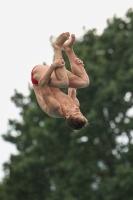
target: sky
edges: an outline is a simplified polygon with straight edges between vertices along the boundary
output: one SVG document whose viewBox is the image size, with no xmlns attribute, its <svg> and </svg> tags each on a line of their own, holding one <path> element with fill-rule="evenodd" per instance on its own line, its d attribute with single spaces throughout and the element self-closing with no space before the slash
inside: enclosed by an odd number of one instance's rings
<svg viewBox="0 0 133 200">
<path fill-rule="evenodd" d="M 52 61 L 53 57 L 53 50 L 51 46 L 50 39 L 51 36 L 57 37 L 60 34 L 67 31 L 75 34 L 77 38 L 82 37 L 84 33 L 90 29 L 96 28 L 98 34 L 101 34 L 104 28 L 106 28 L 106 23 L 107 19 L 111 19 L 115 15 L 118 17 L 124 17 L 128 9 L 133 7 L 133 0 L 68 0 L 67 1 L 61 0 L 1 0 L 0 3 L 0 67 L 1 71 L 0 78 L 0 89 L 1 93 L 0 104 L 0 180 L 2 180 L 4 173 L 2 163 L 9 161 L 10 154 L 16 154 L 17 151 L 14 145 L 4 141 L 1 136 L 4 133 L 8 130 L 8 119 L 19 119 L 19 111 L 11 101 L 10 98 L 14 93 L 14 89 L 23 94 L 28 96 L 28 84 L 31 85 L 30 78 L 30 74 L 33 67 L 38 64 L 45 62 L 49 65 Z M 86 30 L 82 30 L 84 26 Z"/>
</svg>

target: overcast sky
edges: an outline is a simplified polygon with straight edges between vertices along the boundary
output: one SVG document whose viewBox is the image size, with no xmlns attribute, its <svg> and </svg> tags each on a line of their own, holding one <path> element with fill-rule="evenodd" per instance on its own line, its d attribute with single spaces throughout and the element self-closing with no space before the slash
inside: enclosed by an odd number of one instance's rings
<svg viewBox="0 0 133 200">
<path fill-rule="evenodd" d="M 61 33 L 67 31 L 75 34 L 78 38 L 84 34 L 83 25 L 88 30 L 93 28 L 97 28 L 97 33 L 101 34 L 106 25 L 106 20 L 112 18 L 115 13 L 117 17 L 123 17 L 129 8 L 133 7 L 133 0 L 66 0 L 68 1 L 60 0 L 1 0 L 0 3 L 0 67 L 1 71 L 0 78 L 0 89 L 1 93 L 0 106 L 0 135 L 1 135 L 7 131 L 8 127 L 7 123 L 9 119 L 19 119 L 18 110 L 10 100 L 10 98 L 14 93 L 14 88 L 25 95 L 28 95 L 28 85 L 30 82 L 30 74 L 33 67 L 38 64 L 42 64 L 44 61 L 48 64 L 52 63 L 53 51 L 49 40 L 50 36 L 57 37 Z M 15 146 L 5 141 L 0 137 L 0 180 L 3 178 L 2 163 L 8 161 L 11 153 L 15 154 L 16 152 Z"/>
</svg>

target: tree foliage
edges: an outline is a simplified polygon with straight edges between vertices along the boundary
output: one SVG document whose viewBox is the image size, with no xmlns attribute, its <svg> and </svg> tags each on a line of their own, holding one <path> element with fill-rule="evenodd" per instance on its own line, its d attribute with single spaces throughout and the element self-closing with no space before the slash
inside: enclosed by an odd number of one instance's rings
<svg viewBox="0 0 133 200">
<path fill-rule="evenodd" d="M 115 17 L 107 22 L 107 26 L 101 35 L 97 35 L 96 30 L 91 30 L 85 33 L 81 39 L 75 42 L 75 51 L 78 57 L 84 61 L 86 70 L 90 78 L 90 83 L 89 87 L 78 90 L 78 98 L 81 103 L 81 109 L 85 116 L 90 121 L 88 126 L 79 131 L 73 131 L 69 129 L 63 119 L 54 119 L 46 115 L 40 108 L 37 103 L 32 87 L 29 86 L 29 96 L 25 96 L 16 90 L 11 99 L 20 110 L 21 120 L 11 119 L 9 121 L 10 128 L 3 136 L 5 140 L 14 144 L 18 150 L 18 155 L 11 155 L 10 161 L 4 164 L 5 172 L 5 177 L 0 187 L 0 191 L 2 191 L 2 200 L 32 200 L 57 200 L 61 199 L 66 200 L 84 200 L 88 199 L 93 200 L 119 200 L 123 199 L 132 200 L 133 196 L 133 132 L 132 127 L 133 121 L 133 117 L 129 115 L 127 111 L 133 106 L 133 89 L 132 85 L 133 73 L 133 39 L 132 35 L 133 31 L 133 12 L 130 8 L 123 19 Z M 69 68 L 69 64 L 65 53 L 64 57 L 67 62 L 66 66 Z"/>
</svg>

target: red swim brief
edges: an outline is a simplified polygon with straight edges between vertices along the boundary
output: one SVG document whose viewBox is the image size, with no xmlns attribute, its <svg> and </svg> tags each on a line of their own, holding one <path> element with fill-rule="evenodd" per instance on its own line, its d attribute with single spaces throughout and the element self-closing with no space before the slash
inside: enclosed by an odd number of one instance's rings
<svg viewBox="0 0 133 200">
<path fill-rule="evenodd" d="M 38 85 L 38 81 L 33 78 L 33 71 L 35 67 L 34 67 L 31 72 L 31 78 L 32 84 Z"/>
</svg>

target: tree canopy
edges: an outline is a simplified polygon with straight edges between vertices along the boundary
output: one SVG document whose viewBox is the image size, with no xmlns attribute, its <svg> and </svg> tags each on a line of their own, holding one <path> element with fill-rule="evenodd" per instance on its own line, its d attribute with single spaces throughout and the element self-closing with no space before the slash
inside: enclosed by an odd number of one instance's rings
<svg viewBox="0 0 133 200">
<path fill-rule="evenodd" d="M 11 155 L 10 160 L 4 164 L 5 173 L 5 177 L 0 186 L 0 195 L 1 200 L 38 200 L 57 200 L 61 199 L 66 200 L 120 200 L 124 199 L 129 200 L 133 200 L 133 120 L 133 116 L 129 115 L 128 111 L 133 105 L 133 12 L 130 8 L 125 15 L 125 18 L 118 18 L 114 16 L 112 19 L 107 20 L 107 26 L 101 35 L 98 35 L 95 29 L 85 32 L 82 38 L 76 40 L 74 47 L 75 52 L 80 59 L 84 61 L 85 67 L 90 79 L 90 85 L 86 88 L 82 89 L 78 89 L 77 95 L 81 105 L 81 110 L 89 122 L 88 126 L 79 131 L 73 131 L 68 127 L 63 119 L 57 119 L 47 116 L 40 108 L 36 100 L 32 86 L 29 85 L 29 96 L 24 96 L 21 92 L 15 91 L 11 99 L 16 106 L 20 111 L 21 120 L 13 119 L 9 119 L 9 128 L 3 136 L 4 140 L 12 143 L 17 147 L 18 155 Z M 63 55 L 64 59 L 67 60 L 66 67 L 70 70 L 69 62 L 64 52 Z"/>
</svg>

